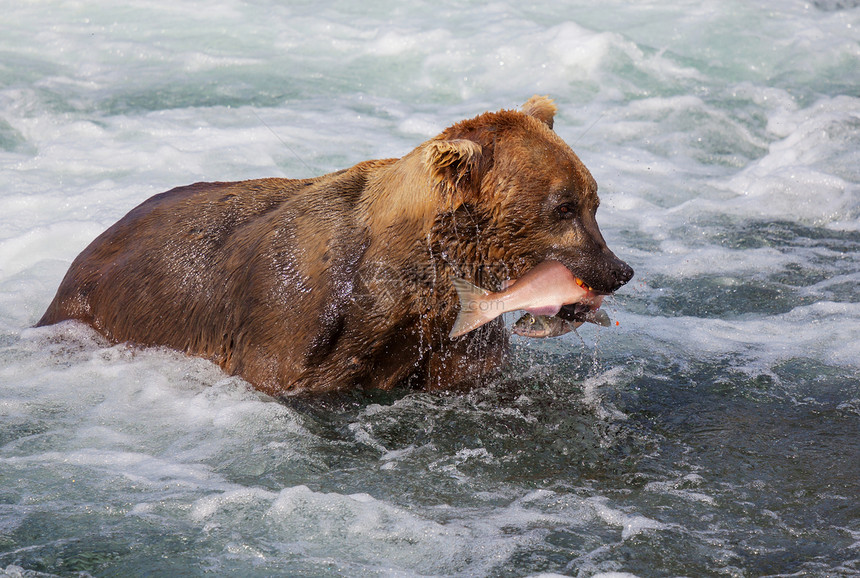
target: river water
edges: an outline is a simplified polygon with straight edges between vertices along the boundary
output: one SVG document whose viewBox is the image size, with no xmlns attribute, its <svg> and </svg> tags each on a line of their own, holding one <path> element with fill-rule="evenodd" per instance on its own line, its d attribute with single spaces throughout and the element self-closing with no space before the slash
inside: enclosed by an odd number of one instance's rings
<svg viewBox="0 0 860 578">
<path fill-rule="evenodd" d="M 0 575 L 119 576 L 847 576 L 860 574 L 860 11 L 857 0 L 518 2 L 380 1 L 62 2 L 4 2 L 0 28 Z M 468 394 L 370 393 L 275 402 L 207 362 L 170 351 L 111 346 L 82 326 L 33 329 L 72 259 L 99 233 L 147 196 L 194 181 L 318 175 L 371 158 L 400 156 L 453 122 L 490 110 L 516 107 L 535 93 L 552 95 L 560 107 L 555 130 L 572 145 L 602 186 L 598 219 L 610 247 L 637 270 L 635 279 L 604 306 L 616 324 L 548 340 L 514 339 L 513 364 L 500 379 Z"/>
</svg>

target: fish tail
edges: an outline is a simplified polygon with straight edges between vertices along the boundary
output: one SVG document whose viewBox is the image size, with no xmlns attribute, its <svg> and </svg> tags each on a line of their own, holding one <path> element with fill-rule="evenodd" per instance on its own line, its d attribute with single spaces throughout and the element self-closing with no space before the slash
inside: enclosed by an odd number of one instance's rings
<svg viewBox="0 0 860 578">
<path fill-rule="evenodd" d="M 460 305 L 460 310 L 454 324 L 449 334 L 450 338 L 458 337 L 471 331 L 490 321 L 494 317 L 488 317 L 486 307 L 480 306 L 487 301 L 483 298 L 491 293 L 461 278 L 453 278 L 451 280 L 458 294 Z"/>
</svg>

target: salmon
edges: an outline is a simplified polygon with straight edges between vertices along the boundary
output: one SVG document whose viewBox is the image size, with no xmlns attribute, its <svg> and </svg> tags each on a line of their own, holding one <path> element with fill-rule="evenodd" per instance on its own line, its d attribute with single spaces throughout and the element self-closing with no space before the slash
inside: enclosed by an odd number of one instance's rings
<svg viewBox="0 0 860 578">
<path fill-rule="evenodd" d="M 515 322 L 511 330 L 513 334 L 525 337 L 538 338 L 557 337 L 574 330 L 586 322 L 606 327 L 611 323 L 609 316 L 603 310 L 593 309 L 580 316 L 574 321 L 570 321 L 557 316 L 535 316 L 527 312 Z"/>
<path fill-rule="evenodd" d="M 509 284 L 501 292 L 491 292 L 460 278 L 451 278 L 460 300 L 460 312 L 449 334 L 452 339 L 466 334 L 507 312 L 519 310 L 525 310 L 533 315 L 552 316 L 559 312 L 562 306 L 577 303 L 591 304 L 595 310 L 599 306 L 603 296 L 595 294 L 562 263 L 550 259 L 540 263 L 514 282 Z"/>
<path fill-rule="evenodd" d="M 532 338 L 541 338 L 554 337 L 566 334 L 580 326 L 583 322 L 571 322 L 556 316 L 535 316 L 529 313 L 526 313 L 517 320 L 511 328 L 511 332 L 516 335 Z"/>
</svg>

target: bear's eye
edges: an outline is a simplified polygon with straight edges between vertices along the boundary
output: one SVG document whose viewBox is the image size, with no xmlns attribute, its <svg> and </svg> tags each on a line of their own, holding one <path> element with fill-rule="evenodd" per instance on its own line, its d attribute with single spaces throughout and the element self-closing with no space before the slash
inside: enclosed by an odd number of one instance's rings
<svg viewBox="0 0 860 578">
<path fill-rule="evenodd" d="M 558 216 L 563 219 L 569 219 L 575 217 L 575 206 L 571 203 L 563 203 L 554 208 Z"/>
</svg>

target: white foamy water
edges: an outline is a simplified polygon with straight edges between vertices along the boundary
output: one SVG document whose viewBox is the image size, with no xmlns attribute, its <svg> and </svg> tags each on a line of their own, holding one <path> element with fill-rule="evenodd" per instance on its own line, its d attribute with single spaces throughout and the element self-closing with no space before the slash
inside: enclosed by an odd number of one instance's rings
<svg viewBox="0 0 860 578">
<path fill-rule="evenodd" d="M 575 2 L 530 6 L 515 2 L 266 2 L 21 3 L 5 5 L 0 23 L 0 574 L 25 575 L 457 576 L 845 576 L 860 573 L 860 256 L 860 8 L 854 0 L 731 2 Z M 100 232 L 152 194 L 195 181 L 317 175 L 372 158 L 399 156 L 454 122 L 488 110 L 516 107 L 535 93 L 552 95 L 560 108 L 555 128 L 590 168 L 602 188 L 598 221 L 612 249 L 635 268 L 637 277 L 604 307 L 619 325 L 551 340 L 516 340 L 512 367 L 500 380 L 470 394 L 374 393 L 275 403 L 207 362 L 171 352 L 111 345 L 80 325 L 33 329 L 73 258 Z"/>
</svg>

